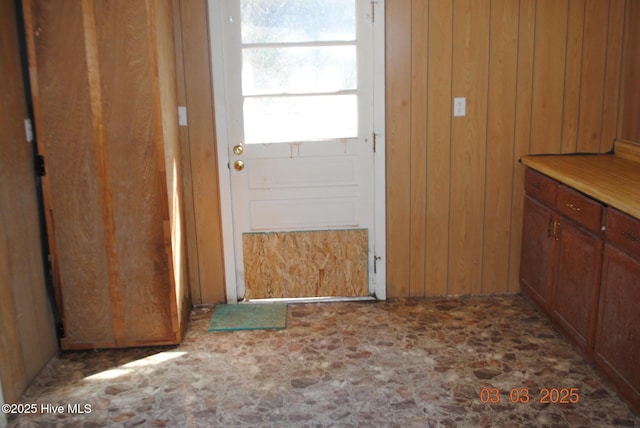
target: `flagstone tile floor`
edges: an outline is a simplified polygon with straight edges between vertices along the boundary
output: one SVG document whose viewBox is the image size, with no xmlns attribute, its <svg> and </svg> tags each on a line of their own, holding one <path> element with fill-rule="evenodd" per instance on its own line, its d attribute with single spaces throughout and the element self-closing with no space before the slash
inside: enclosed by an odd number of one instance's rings
<svg viewBox="0 0 640 428">
<path fill-rule="evenodd" d="M 195 308 L 183 344 L 178 347 L 96 351 L 64 353 L 50 362 L 25 393 L 21 403 L 37 408 L 37 414 L 9 415 L 9 427 L 100 427 L 104 426 L 193 427 L 332 427 L 589 427 L 640 427 L 640 420 L 590 366 L 524 297 L 517 295 L 441 299 L 402 300 L 370 303 L 360 302 L 289 304 L 287 329 L 274 331 L 207 332 L 212 308 Z M 574 404 L 541 404 L 542 389 L 567 388 Z"/>
</svg>

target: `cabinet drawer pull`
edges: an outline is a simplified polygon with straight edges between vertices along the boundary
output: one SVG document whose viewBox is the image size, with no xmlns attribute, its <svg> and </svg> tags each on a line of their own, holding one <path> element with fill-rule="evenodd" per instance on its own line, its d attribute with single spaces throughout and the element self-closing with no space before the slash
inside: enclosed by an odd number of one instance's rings
<svg viewBox="0 0 640 428">
<path fill-rule="evenodd" d="M 540 190 L 542 189 L 542 185 L 540 183 L 536 182 L 532 184 L 532 187 L 536 188 L 534 189 Z"/>
<path fill-rule="evenodd" d="M 623 231 L 622 234 L 623 236 L 632 241 L 636 242 L 640 240 L 633 232 L 625 231 Z"/>
<path fill-rule="evenodd" d="M 573 210 L 574 211 L 579 212 L 581 211 L 580 207 L 578 207 L 573 204 L 566 204 L 566 208 L 567 207 Z"/>
</svg>

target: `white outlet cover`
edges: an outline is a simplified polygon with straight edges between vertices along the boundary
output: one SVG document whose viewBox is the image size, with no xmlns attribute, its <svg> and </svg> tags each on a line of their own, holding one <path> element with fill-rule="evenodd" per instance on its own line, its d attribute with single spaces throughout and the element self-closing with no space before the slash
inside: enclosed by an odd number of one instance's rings
<svg viewBox="0 0 640 428">
<path fill-rule="evenodd" d="M 188 125 L 187 114 L 187 110 L 186 106 L 178 106 L 178 118 L 179 126 L 186 126 Z"/>
<path fill-rule="evenodd" d="M 464 97 L 457 97 L 455 98 L 454 99 L 454 117 L 462 117 L 466 116 L 466 98 Z"/>
</svg>

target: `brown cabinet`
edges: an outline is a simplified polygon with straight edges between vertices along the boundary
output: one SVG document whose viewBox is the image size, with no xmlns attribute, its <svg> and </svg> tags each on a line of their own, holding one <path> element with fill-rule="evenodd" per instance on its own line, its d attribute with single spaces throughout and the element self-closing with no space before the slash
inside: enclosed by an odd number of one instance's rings
<svg viewBox="0 0 640 428">
<path fill-rule="evenodd" d="M 545 310 L 550 311 L 551 285 L 553 281 L 553 272 L 556 244 L 553 235 L 555 216 L 554 212 L 528 195 L 525 198 L 521 260 L 520 283 L 523 291 Z"/>
<path fill-rule="evenodd" d="M 520 279 L 523 292 L 528 295 L 547 312 L 554 323 L 559 328 L 588 355 L 592 350 L 595 327 L 600 276 L 601 256 L 603 241 L 601 236 L 602 206 L 591 199 L 531 170 L 527 170 L 525 180 L 526 196 L 524 213 Z"/>
<path fill-rule="evenodd" d="M 596 318 L 603 242 L 602 238 L 594 234 L 563 216 L 558 216 L 557 241 L 558 245 L 556 259 L 557 263 L 554 282 L 552 288 L 551 308 L 552 318 L 563 331 L 574 342 L 588 355 L 592 352 Z"/>
<path fill-rule="evenodd" d="M 625 215 L 616 210 L 609 209 L 607 215 L 607 225 L 597 330 L 594 358 L 598 366 L 609 378 L 613 380 L 623 394 L 636 408 L 640 410 L 640 365 L 638 361 L 640 348 L 640 221 Z"/>
<path fill-rule="evenodd" d="M 43 180 L 47 220 L 57 301 L 63 316 L 65 335 L 61 342 L 64 349 L 117 347 L 179 343 L 190 305 L 185 273 L 176 93 L 175 62 L 170 0 L 97 2 L 74 0 L 60 2 L 24 0 L 30 74 L 39 152 L 46 158 L 46 175 Z"/>
</svg>

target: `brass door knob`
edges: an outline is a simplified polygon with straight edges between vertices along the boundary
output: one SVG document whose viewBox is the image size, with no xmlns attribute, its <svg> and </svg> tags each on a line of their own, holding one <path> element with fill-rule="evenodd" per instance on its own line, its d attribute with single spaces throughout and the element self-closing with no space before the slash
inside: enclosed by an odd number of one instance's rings
<svg viewBox="0 0 640 428">
<path fill-rule="evenodd" d="M 236 171 L 241 171 L 243 170 L 245 166 L 244 162 L 240 160 L 236 160 L 233 165 L 233 166 Z"/>
<path fill-rule="evenodd" d="M 235 155 L 241 155 L 244 151 L 244 149 L 242 145 L 240 144 L 236 145 L 235 145 L 232 150 Z"/>
</svg>

